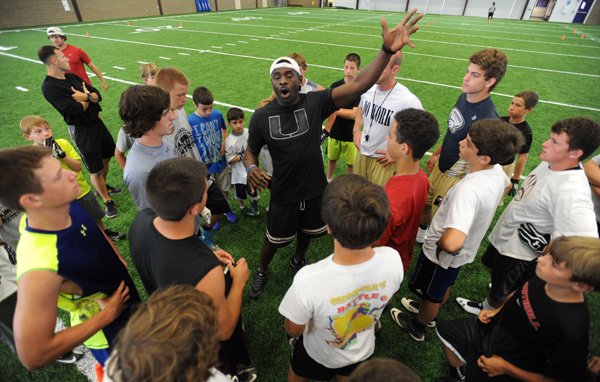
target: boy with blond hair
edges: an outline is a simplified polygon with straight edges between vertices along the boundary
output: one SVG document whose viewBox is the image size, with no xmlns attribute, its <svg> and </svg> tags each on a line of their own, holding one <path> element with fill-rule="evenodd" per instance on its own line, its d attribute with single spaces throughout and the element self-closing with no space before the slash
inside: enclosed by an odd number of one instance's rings
<svg viewBox="0 0 600 382">
<path fill-rule="evenodd" d="M 34 115 L 22 117 L 20 124 L 20 129 L 25 139 L 37 146 L 43 146 L 51 149 L 53 157 L 59 160 L 62 168 L 73 171 L 77 173 L 77 181 L 81 191 L 77 200 L 85 211 L 93 218 L 104 233 L 113 241 L 119 241 L 125 239 L 126 235 L 122 233 L 108 229 L 103 224 L 102 219 L 105 215 L 103 210 L 91 190 L 90 186 L 87 182 L 82 173 L 82 168 L 81 159 L 77 152 L 67 140 L 59 138 L 53 139 L 53 133 L 48 121 L 41 117 Z"/>
</svg>

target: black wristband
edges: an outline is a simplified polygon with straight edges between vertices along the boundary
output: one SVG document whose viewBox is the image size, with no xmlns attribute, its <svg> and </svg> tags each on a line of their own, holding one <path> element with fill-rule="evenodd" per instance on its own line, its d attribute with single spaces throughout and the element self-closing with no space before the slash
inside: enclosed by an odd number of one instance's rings
<svg viewBox="0 0 600 382">
<path fill-rule="evenodd" d="M 381 50 L 385 51 L 383 52 L 390 55 L 393 55 L 398 52 L 396 51 L 397 52 L 392 51 L 385 46 L 385 44 L 382 44 L 382 46 Z"/>
<path fill-rule="evenodd" d="M 510 181 L 512 184 L 516 184 L 518 185 L 519 183 L 519 179 L 517 179 L 511 178 Z"/>
</svg>

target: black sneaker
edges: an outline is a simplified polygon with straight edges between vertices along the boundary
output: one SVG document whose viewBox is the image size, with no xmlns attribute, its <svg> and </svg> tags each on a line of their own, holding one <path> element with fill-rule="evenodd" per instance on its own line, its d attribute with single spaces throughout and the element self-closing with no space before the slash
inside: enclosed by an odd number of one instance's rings
<svg viewBox="0 0 600 382">
<path fill-rule="evenodd" d="M 238 381 L 241 382 L 253 382 L 257 380 L 257 369 L 254 367 L 251 367 L 238 371 L 236 376 Z"/>
<path fill-rule="evenodd" d="M 109 195 L 116 195 L 121 193 L 122 191 L 122 189 L 111 186 L 107 184 L 106 187 L 107 191 Z"/>
<path fill-rule="evenodd" d="M 124 233 L 119 232 L 110 230 L 111 229 L 105 229 L 104 232 L 109 239 L 116 242 L 116 241 L 120 241 L 126 239 L 126 234 Z"/>
<path fill-rule="evenodd" d="M 300 269 L 306 265 L 306 261 L 307 260 L 303 259 L 299 262 L 296 262 L 293 256 L 290 259 L 289 264 L 292 269 L 294 273 L 298 272 Z"/>
<path fill-rule="evenodd" d="M 72 351 L 60 357 L 56 360 L 56 363 L 63 364 L 73 364 L 75 363 L 83 357 L 83 353 L 82 353 L 78 351 Z"/>
<path fill-rule="evenodd" d="M 406 331 L 416 341 L 420 342 L 424 341 L 426 332 L 413 327 L 411 321 L 412 315 L 406 312 L 403 312 L 396 308 L 392 308 L 390 312 L 393 320 L 399 326 Z"/>
<path fill-rule="evenodd" d="M 249 295 L 251 299 L 255 299 L 259 297 L 262 293 L 266 287 L 268 279 L 268 273 L 264 273 L 257 271 L 252 281 L 250 290 Z"/>
<path fill-rule="evenodd" d="M 401 298 L 401 302 L 402 306 L 406 309 L 406 311 L 410 313 L 417 314 L 419 313 L 420 305 L 420 303 L 414 300 L 406 298 L 402 297 L 404 298 Z M 436 326 L 436 321 L 434 320 L 427 325 L 430 328 L 435 328 Z"/>
<path fill-rule="evenodd" d="M 111 200 L 109 200 L 105 202 L 105 208 L 106 206 L 105 212 L 105 216 L 108 218 L 112 218 L 116 217 L 118 213 L 117 210 L 116 204 Z"/>
</svg>

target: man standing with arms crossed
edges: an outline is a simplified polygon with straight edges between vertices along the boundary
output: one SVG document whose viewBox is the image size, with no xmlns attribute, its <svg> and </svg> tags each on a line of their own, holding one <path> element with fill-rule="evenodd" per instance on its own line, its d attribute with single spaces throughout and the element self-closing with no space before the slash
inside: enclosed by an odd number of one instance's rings
<svg viewBox="0 0 600 382">
<path fill-rule="evenodd" d="M 278 248 L 288 245 L 297 237 L 297 248 L 289 264 L 295 272 L 306 263 L 304 257 L 312 238 L 324 235 L 327 229 L 321 218 L 321 198 L 327 183 L 323 167 L 320 143 L 322 121 L 339 108 L 353 100 L 372 86 L 388 64 L 391 58 L 407 44 L 414 48 L 410 35 L 418 30 L 417 23 L 423 15 L 411 20 L 417 9 L 413 9 L 395 28 L 388 30 L 386 20 L 381 20 L 383 43 L 382 48 L 371 64 L 365 68 L 357 79 L 334 89 L 300 94 L 300 68 L 294 60 L 288 57 L 280 57 L 272 63 L 269 73 L 276 98 L 264 107 L 256 111 L 250 122 L 248 146 L 244 156 L 244 164 L 247 170 L 249 184 L 260 191 L 268 186 L 271 178 L 266 172 L 258 167 L 258 155 L 263 145 L 267 145 L 272 156 L 275 175 L 272 179 L 271 194 L 266 235 L 261 254 L 260 265 L 251 285 L 250 298 L 257 298 L 265 289 L 268 278 L 267 268 Z"/>
</svg>

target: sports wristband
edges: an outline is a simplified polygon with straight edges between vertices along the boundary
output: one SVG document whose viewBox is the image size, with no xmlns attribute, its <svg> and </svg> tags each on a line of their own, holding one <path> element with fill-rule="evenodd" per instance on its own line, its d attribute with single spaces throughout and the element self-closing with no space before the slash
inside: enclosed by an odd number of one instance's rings
<svg viewBox="0 0 600 382">
<path fill-rule="evenodd" d="M 255 165 L 250 165 L 246 170 L 246 174 L 247 174 L 254 168 L 258 166 Z"/>
<path fill-rule="evenodd" d="M 382 45 L 381 51 L 382 50 L 386 53 L 390 55 L 393 55 L 398 52 L 396 51 L 397 52 L 392 51 L 383 44 Z"/>
<path fill-rule="evenodd" d="M 88 92 L 86 93 L 87 97 L 87 101 L 90 102 L 92 101 L 91 93 Z"/>
</svg>

